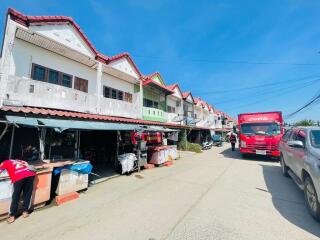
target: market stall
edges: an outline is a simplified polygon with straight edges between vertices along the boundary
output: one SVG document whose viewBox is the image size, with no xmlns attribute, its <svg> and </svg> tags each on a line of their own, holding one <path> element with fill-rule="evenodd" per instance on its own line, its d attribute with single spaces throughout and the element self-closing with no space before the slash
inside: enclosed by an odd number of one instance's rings
<svg viewBox="0 0 320 240">
<path fill-rule="evenodd" d="M 171 146 L 157 146 L 149 147 L 148 150 L 148 158 L 149 156 L 148 162 L 154 164 L 159 165 L 164 163 L 170 161 L 176 160 L 178 156 L 177 151 L 177 146 L 173 145 Z"/>
<path fill-rule="evenodd" d="M 172 144 L 177 144 L 178 138 L 178 134 L 179 130 L 165 128 L 163 127 L 157 127 L 151 126 L 153 127 L 146 127 L 143 132 L 143 138 L 146 143 L 147 149 L 148 149 L 147 154 L 148 163 L 154 164 L 156 165 L 160 165 L 166 162 L 175 160 L 178 156 L 177 151 L 177 146 Z M 169 145 L 167 143 L 171 144 L 173 145 Z"/>
<path fill-rule="evenodd" d="M 32 199 L 32 204 L 34 208 L 42 206 L 50 199 L 51 183 L 52 172 L 53 168 L 49 166 L 49 167 L 38 169 L 35 179 L 34 184 Z M 6 171 L 3 171 L 0 175 L 0 218 L 6 217 L 7 214 L 10 207 L 11 202 L 11 198 L 13 190 L 13 185 Z M 37 164 L 34 165 L 37 166 Z"/>
</svg>

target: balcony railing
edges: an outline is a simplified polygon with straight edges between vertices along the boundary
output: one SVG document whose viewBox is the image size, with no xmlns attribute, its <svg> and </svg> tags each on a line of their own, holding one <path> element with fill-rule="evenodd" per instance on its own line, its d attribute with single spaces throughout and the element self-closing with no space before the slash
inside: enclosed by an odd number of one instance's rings
<svg viewBox="0 0 320 240">
<path fill-rule="evenodd" d="M 134 118 L 140 118 L 140 100 L 139 93 L 133 94 L 133 99 L 132 103 L 114 99 L 104 98 L 104 97 L 86 93 L 70 88 L 38 81 L 26 78 L 22 78 L 10 76 L 8 82 L 6 93 L 8 98 L 5 102 L 6 104 L 12 103 L 16 105 L 31 106 L 35 107 L 50 108 L 96 114 Z"/>
<path fill-rule="evenodd" d="M 159 109 L 146 107 L 143 107 L 143 119 L 152 121 L 167 122 L 167 113 L 164 111 Z"/>
<path fill-rule="evenodd" d="M 184 118 L 183 114 L 173 113 L 167 113 L 167 121 L 173 123 L 179 124 L 183 124 L 184 120 L 185 116 Z"/>
</svg>

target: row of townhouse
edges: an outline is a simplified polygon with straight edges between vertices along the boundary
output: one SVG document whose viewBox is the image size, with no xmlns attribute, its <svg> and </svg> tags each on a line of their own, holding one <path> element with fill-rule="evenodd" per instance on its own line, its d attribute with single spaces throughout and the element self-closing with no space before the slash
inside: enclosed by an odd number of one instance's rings
<svg viewBox="0 0 320 240">
<path fill-rule="evenodd" d="M 21 111 L 27 111 L 61 110 L 65 111 L 116 117 L 127 119 L 139 119 L 159 123 L 177 125 L 190 125 L 203 128 L 214 129 L 232 128 L 234 120 L 230 117 L 214 108 L 202 99 L 193 97 L 191 92 L 183 92 L 178 84 L 167 86 L 161 74 L 157 72 L 149 75 L 142 74 L 128 53 L 124 53 L 114 56 L 107 56 L 97 51 L 96 49 L 77 24 L 72 18 L 63 16 L 27 16 L 13 9 L 8 9 L 1 51 L 0 70 L 0 106 L 2 110 Z"/>
</svg>

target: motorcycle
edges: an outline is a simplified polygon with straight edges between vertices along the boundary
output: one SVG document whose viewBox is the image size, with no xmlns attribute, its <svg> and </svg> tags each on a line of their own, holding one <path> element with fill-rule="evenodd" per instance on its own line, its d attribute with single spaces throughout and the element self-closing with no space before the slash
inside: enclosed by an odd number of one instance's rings
<svg viewBox="0 0 320 240">
<path fill-rule="evenodd" d="M 213 141 L 204 141 L 202 144 L 202 150 L 206 150 L 211 149 L 213 145 Z"/>
</svg>

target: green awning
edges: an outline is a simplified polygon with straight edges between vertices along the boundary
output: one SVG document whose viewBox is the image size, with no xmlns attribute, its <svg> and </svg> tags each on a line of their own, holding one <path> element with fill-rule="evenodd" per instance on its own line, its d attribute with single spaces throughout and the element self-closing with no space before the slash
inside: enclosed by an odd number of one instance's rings
<svg viewBox="0 0 320 240">
<path fill-rule="evenodd" d="M 44 126 L 50 128 L 54 128 L 56 131 L 61 132 L 67 129 L 88 130 L 135 130 L 139 128 L 139 125 L 129 124 L 118 123 L 106 122 L 84 121 L 74 120 L 54 119 L 42 118 L 33 118 L 14 116 L 5 116 L 9 123 L 14 123 L 20 125 L 35 126 L 33 127 Z"/>
<path fill-rule="evenodd" d="M 21 125 L 37 127 L 38 125 L 37 119 L 35 118 L 24 117 L 16 116 L 5 116 L 7 121 L 10 123 L 17 124 L 17 125 Z"/>
</svg>

